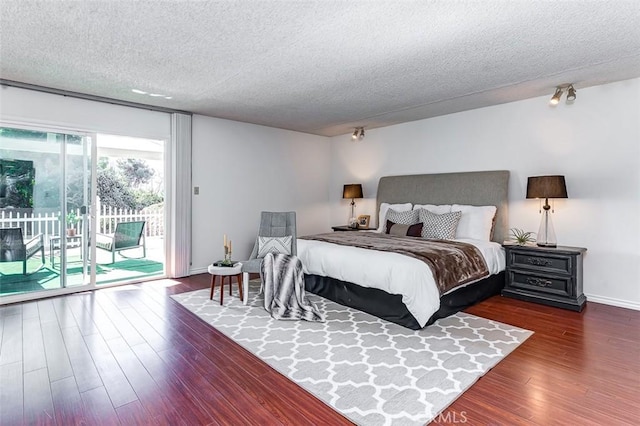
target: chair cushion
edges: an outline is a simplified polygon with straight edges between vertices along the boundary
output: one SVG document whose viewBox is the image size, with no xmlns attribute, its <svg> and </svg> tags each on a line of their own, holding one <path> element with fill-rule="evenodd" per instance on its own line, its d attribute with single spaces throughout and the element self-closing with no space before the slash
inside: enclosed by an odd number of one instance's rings
<svg viewBox="0 0 640 426">
<path fill-rule="evenodd" d="M 257 258 L 264 258 L 268 253 L 277 254 L 282 254 L 291 255 L 291 249 L 292 237 L 290 234 L 289 236 L 279 237 L 268 237 L 258 236 L 258 249 Z"/>
</svg>

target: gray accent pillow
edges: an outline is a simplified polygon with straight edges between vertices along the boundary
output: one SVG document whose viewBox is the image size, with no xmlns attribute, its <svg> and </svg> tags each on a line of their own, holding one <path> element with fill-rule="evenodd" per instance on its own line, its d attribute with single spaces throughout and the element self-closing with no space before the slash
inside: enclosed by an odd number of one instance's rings
<svg viewBox="0 0 640 426">
<path fill-rule="evenodd" d="M 424 209 L 418 209 L 419 220 L 423 223 L 422 234 L 422 238 L 429 239 L 455 239 L 456 230 L 462 214 L 460 211 L 442 214 L 436 214 Z"/>
<path fill-rule="evenodd" d="M 288 236 L 280 237 L 268 237 L 258 236 L 258 251 L 257 258 L 263 258 L 269 253 L 278 254 L 282 254 L 291 255 L 291 250 L 292 236 Z"/>
<path fill-rule="evenodd" d="M 417 210 L 412 210 L 399 212 L 390 208 L 387 212 L 385 220 L 386 225 L 386 221 L 390 221 L 396 224 L 407 225 L 411 225 L 415 224 L 419 222 L 419 215 Z"/>
</svg>

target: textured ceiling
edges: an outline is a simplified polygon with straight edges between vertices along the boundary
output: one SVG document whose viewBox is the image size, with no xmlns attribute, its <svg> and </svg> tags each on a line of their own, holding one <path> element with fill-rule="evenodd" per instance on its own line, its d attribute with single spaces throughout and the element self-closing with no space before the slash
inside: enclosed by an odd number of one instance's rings
<svg viewBox="0 0 640 426">
<path fill-rule="evenodd" d="M 0 78 L 9 80 L 208 115 L 327 136 L 349 133 L 357 126 L 372 128 L 553 93 L 555 85 L 573 82 L 580 98 L 581 88 L 640 76 L 640 1 L 447 1 L 401 0 L 379 1 L 257 1 L 14 1 L 0 0 Z M 172 98 L 151 97 L 130 92 L 134 88 Z"/>
</svg>

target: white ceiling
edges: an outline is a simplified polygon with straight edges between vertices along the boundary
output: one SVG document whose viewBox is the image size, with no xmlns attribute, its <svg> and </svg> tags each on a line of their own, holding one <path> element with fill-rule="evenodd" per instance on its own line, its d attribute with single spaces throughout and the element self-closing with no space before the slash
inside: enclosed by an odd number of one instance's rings
<svg viewBox="0 0 640 426">
<path fill-rule="evenodd" d="M 56 1 L 0 0 L 0 75 L 2 79 L 187 111 L 206 115 L 329 136 L 349 133 L 357 126 L 374 128 L 553 93 L 555 85 L 574 82 L 579 103 L 581 88 L 640 76 L 640 1 L 533 1 L 426 1 L 422 0 L 268 1 Z M 151 97 L 130 92 L 134 88 L 171 97 Z"/>
</svg>

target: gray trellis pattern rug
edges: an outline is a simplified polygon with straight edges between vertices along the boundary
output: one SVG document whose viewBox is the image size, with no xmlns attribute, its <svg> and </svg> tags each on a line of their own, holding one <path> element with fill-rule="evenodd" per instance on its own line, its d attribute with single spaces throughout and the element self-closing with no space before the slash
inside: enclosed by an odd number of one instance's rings
<svg viewBox="0 0 640 426">
<path fill-rule="evenodd" d="M 359 425 L 402 425 L 425 424 L 432 420 L 485 373 L 532 335 L 530 331 L 464 313 L 455 314 L 419 331 L 410 330 L 311 294 L 310 298 L 326 316 L 326 323 L 275 320 L 264 310 L 256 283 L 251 282 L 249 304 L 244 307 L 236 294 L 224 297 L 224 306 L 220 306 L 218 298 L 209 299 L 209 289 L 204 289 L 172 296 L 175 300 L 274 368 Z"/>
</svg>

